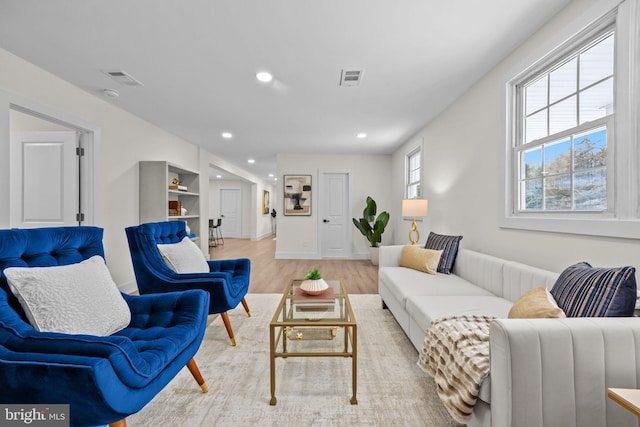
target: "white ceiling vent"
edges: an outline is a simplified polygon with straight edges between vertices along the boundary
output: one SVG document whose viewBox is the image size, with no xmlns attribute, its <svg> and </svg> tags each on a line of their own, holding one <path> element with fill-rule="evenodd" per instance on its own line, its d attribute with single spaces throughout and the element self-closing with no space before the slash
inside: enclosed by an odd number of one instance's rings
<svg viewBox="0 0 640 427">
<path fill-rule="evenodd" d="M 123 85 L 130 86 L 144 86 L 141 82 L 137 80 L 129 74 L 122 70 L 102 70 L 102 72 L 109 76 L 118 83 Z"/>
<path fill-rule="evenodd" d="M 363 70 L 347 70 L 343 69 L 341 73 L 340 86 L 358 86 L 362 77 Z"/>
</svg>

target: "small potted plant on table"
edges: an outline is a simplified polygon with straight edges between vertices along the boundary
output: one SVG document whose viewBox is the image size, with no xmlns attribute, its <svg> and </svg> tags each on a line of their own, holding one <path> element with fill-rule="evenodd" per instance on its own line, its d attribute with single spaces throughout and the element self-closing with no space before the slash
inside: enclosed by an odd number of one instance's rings
<svg viewBox="0 0 640 427">
<path fill-rule="evenodd" d="M 316 268 L 306 274 L 305 279 L 301 284 L 300 287 L 304 292 L 310 295 L 320 295 L 328 289 L 328 285 L 317 268 Z"/>
</svg>

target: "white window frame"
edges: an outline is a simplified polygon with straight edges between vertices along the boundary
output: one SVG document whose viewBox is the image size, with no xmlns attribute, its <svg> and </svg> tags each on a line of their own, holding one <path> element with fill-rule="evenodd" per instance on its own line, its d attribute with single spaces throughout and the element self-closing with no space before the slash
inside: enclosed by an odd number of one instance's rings
<svg viewBox="0 0 640 427">
<path fill-rule="evenodd" d="M 418 193 L 415 198 L 423 198 L 423 187 L 422 183 L 423 179 L 423 168 L 422 147 L 420 144 L 409 151 L 405 156 L 405 184 L 404 197 L 409 199 L 409 187 L 417 184 L 419 189 Z M 418 181 L 411 181 L 411 173 L 410 164 L 412 157 L 416 155 L 418 153 L 420 157 L 419 162 L 419 176 Z"/>
<path fill-rule="evenodd" d="M 640 175 L 637 171 L 640 167 L 640 124 L 638 118 L 640 109 L 640 0 L 604 0 L 596 3 L 572 23 L 563 27 L 562 31 L 527 57 L 511 72 L 505 82 L 506 93 L 504 105 L 505 144 L 502 157 L 501 191 L 503 202 L 499 217 L 499 227 L 541 231 L 629 238 L 640 238 Z M 615 16 L 616 45 L 615 50 L 615 81 L 614 94 L 615 110 L 613 131 L 608 134 L 608 180 L 611 173 L 613 195 L 608 193 L 608 210 L 603 212 L 536 212 L 518 211 L 518 177 L 516 173 L 519 165 L 514 155 L 518 125 L 515 106 L 516 86 L 537 69 L 541 69 L 567 51 L 568 43 L 579 44 L 580 35 L 589 34 L 605 27 L 611 22 L 609 16 Z"/>
</svg>

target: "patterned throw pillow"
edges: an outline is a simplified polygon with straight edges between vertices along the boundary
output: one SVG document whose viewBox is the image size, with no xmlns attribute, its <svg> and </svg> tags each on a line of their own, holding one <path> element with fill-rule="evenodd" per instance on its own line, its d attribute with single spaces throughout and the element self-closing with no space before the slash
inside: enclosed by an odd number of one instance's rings
<svg viewBox="0 0 640 427">
<path fill-rule="evenodd" d="M 559 306 L 565 313 L 567 317 L 619 317 L 632 316 L 635 308 L 636 298 L 635 267 L 603 268 L 596 268 L 585 262 L 582 262 L 571 266 L 563 271 L 552 288 L 551 293 Z"/>
<path fill-rule="evenodd" d="M 452 269 L 455 262 L 460 240 L 462 240 L 463 236 L 455 236 L 441 235 L 431 232 L 430 233 L 425 245 L 425 249 L 439 250 L 443 251 L 437 270 L 438 272 L 446 274 L 451 274 Z"/>
</svg>

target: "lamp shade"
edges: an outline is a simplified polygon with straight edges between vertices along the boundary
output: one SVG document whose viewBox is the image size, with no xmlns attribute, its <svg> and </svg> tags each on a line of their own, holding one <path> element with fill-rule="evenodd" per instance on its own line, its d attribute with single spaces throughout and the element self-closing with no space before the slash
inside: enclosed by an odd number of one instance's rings
<svg viewBox="0 0 640 427">
<path fill-rule="evenodd" d="M 422 199 L 406 199 L 402 201 L 402 215 L 406 217 L 426 217 L 428 212 L 428 200 Z"/>
</svg>

